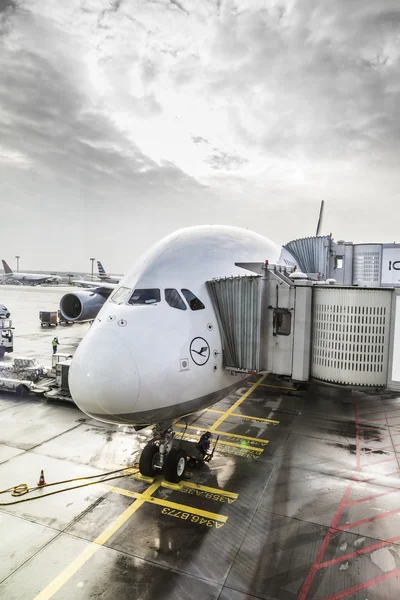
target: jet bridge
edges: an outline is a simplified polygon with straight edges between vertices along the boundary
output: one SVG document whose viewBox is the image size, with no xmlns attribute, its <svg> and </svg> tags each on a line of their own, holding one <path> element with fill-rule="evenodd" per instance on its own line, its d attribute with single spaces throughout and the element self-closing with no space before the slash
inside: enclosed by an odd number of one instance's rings
<svg viewBox="0 0 400 600">
<path fill-rule="evenodd" d="M 296 285 L 285 268 L 271 267 L 267 264 L 236 264 L 256 272 L 247 276 L 236 276 L 211 280 L 206 282 L 217 316 L 222 337 L 223 357 L 226 368 L 233 370 L 252 372 L 268 371 L 280 375 L 287 375 L 298 381 L 308 381 L 310 366 L 312 283 L 300 281 Z"/>
<path fill-rule="evenodd" d="M 400 290 L 384 288 L 362 288 L 354 286 L 333 285 L 307 280 L 305 275 L 291 271 L 285 267 L 260 263 L 235 263 L 249 271 L 248 275 L 214 279 L 206 282 L 215 309 L 221 332 L 224 364 L 227 369 L 251 373 L 268 372 L 289 377 L 296 381 L 307 381 L 310 377 L 329 383 L 381 387 L 400 390 Z"/>
</svg>

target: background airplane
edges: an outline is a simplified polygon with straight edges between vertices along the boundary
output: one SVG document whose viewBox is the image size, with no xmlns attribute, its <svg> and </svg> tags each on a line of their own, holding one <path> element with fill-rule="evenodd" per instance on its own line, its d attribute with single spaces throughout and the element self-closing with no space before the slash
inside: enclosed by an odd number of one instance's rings
<svg viewBox="0 0 400 600">
<path fill-rule="evenodd" d="M 5 260 L 2 260 L 4 271 L 4 276 L 3 281 L 10 281 L 8 280 L 18 281 L 24 283 L 30 283 L 35 284 L 47 282 L 58 283 L 62 281 L 61 277 L 56 275 L 42 274 L 31 273 L 15 272 L 11 269 Z"/>
<path fill-rule="evenodd" d="M 224 368 L 222 355 L 223 351 L 218 322 L 205 282 L 214 278 L 249 273 L 234 262 L 277 261 L 279 249 L 263 236 L 240 228 L 219 226 L 199 226 L 180 230 L 160 241 L 143 256 L 117 286 L 110 284 L 64 296 L 59 309 L 78 320 L 97 314 L 92 326 L 81 342 L 72 360 L 69 375 L 69 383 L 72 396 L 79 408 L 91 417 L 104 422 L 144 427 L 155 423 L 154 436 L 141 453 L 139 467 L 142 474 L 149 477 L 161 471 L 168 481 L 177 482 L 182 479 L 186 464 L 186 453 L 174 439 L 172 425 L 174 420 L 206 408 L 218 401 L 243 384 L 243 380 Z"/>
<path fill-rule="evenodd" d="M 119 283 L 119 281 L 124 277 L 121 275 L 111 275 L 107 274 L 101 262 L 97 260 L 98 271 L 99 277 L 101 281 L 104 281 L 110 283 Z"/>
</svg>

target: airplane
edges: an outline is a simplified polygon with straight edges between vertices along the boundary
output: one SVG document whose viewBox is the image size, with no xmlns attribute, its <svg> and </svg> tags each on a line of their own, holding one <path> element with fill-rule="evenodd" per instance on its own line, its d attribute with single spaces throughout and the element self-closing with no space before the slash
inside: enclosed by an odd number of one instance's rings
<svg viewBox="0 0 400 600">
<path fill-rule="evenodd" d="M 5 260 L 2 260 L 4 271 L 4 276 L 3 281 L 14 281 L 24 283 L 28 283 L 35 284 L 48 282 L 53 283 L 60 283 L 63 279 L 59 276 L 55 275 L 43 274 L 15 272 L 11 269 Z"/>
<path fill-rule="evenodd" d="M 117 275 L 111 275 L 107 274 L 101 262 L 97 261 L 98 270 L 99 276 L 98 274 L 100 281 L 105 281 L 111 283 L 119 283 L 123 276 Z"/>
<path fill-rule="evenodd" d="M 279 250 L 275 244 L 259 234 L 236 227 L 212 225 L 191 227 L 179 230 L 157 243 L 143 255 L 117 286 L 105 283 L 95 288 L 65 295 L 60 302 L 60 311 L 77 320 L 94 314 L 94 322 L 78 347 L 69 369 L 69 387 L 74 402 L 89 417 L 108 423 L 132 426 L 137 430 L 154 424 L 153 437 L 142 451 L 139 462 L 140 474 L 151 477 L 161 472 L 166 480 L 177 484 L 182 478 L 186 465 L 186 452 L 173 444 L 172 424 L 183 417 L 207 408 L 220 400 L 242 385 L 245 375 L 237 376 L 223 366 L 221 336 L 217 318 L 205 282 L 213 278 L 250 273 L 234 263 L 261 261 L 277 262 Z"/>
</svg>

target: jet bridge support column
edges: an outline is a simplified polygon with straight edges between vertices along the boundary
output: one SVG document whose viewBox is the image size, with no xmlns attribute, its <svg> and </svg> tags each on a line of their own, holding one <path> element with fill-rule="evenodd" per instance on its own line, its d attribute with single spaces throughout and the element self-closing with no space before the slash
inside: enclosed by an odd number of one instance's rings
<svg viewBox="0 0 400 600">
<path fill-rule="evenodd" d="M 311 350 L 312 309 L 312 287 L 299 283 L 295 287 L 295 299 L 294 322 L 292 371 L 292 379 L 296 381 L 308 381 L 310 376 Z"/>
<path fill-rule="evenodd" d="M 297 381 L 308 381 L 310 372 L 312 312 L 312 288 L 310 283 L 303 281 L 292 281 L 285 274 L 267 268 L 263 282 L 266 288 L 262 310 L 265 321 L 261 331 L 261 338 L 263 362 L 266 366 L 266 370 L 277 375 L 287 376 Z"/>
</svg>

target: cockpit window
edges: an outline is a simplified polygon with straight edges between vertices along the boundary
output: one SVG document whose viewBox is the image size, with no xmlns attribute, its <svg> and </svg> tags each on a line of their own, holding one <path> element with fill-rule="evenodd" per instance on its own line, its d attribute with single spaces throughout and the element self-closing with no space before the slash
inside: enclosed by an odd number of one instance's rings
<svg viewBox="0 0 400 600">
<path fill-rule="evenodd" d="M 136 289 L 133 293 L 128 303 L 132 305 L 152 304 L 157 303 L 161 301 L 160 290 L 158 289 Z"/>
<path fill-rule="evenodd" d="M 185 298 L 188 303 L 190 308 L 194 311 L 204 309 L 205 307 L 203 303 L 189 290 L 187 289 L 183 289 L 181 290 Z"/>
<path fill-rule="evenodd" d="M 131 288 L 122 287 L 118 287 L 115 291 L 110 298 L 110 302 L 111 301 L 117 304 L 121 304 L 125 303 L 132 291 Z"/>
<path fill-rule="evenodd" d="M 176 289 L 169 288 L 165 288 L 165 299 L 168 304 L 173 308 L 179 309 L 182 310 L 186 310 L 186 306 L 182 298 L 179 293 Z"/>
</svg>

